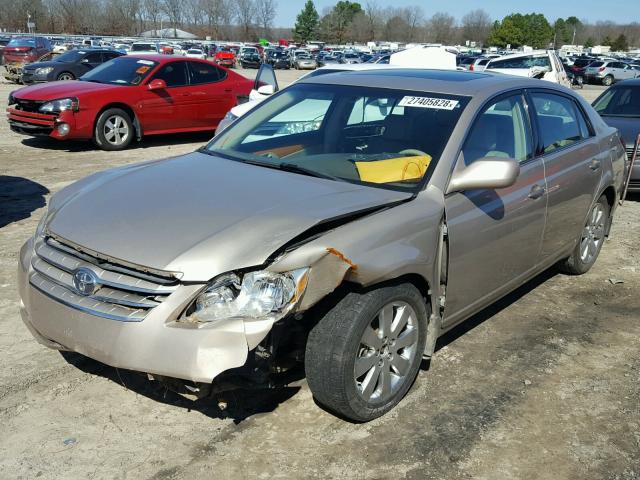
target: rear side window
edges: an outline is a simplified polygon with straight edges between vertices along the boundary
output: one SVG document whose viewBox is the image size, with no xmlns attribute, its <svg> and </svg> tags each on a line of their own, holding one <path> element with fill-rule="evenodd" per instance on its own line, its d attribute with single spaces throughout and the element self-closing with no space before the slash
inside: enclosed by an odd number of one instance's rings
<svg viewBox="0 0 640 480">
<path fill-rule="evenodd" d="M 521 95 L 514 95 L 500 100 L 488 106 L 476 120 L 472 128 L 463 148 L 464 161 L 467 165 L 481 158 L 513 158 L 521 163 L 533 157 L 533 152 L 530 127 L 523 101 Z"/>
<path fill-rule="evenodd" d="M 533 92 L 531 95 L 540 132 L 544 153 L 550 153 L 557 149 L 568 146 L 589 136 L 589 131 L 582 113 L 578 108 L 574 101 L 567 97 L 548 93 Z"/>
<path fill-rule="evenodd" d="M 189 62 L 189 68 L 191 76 L 191 84 L 200 84 L 217 82 L 225 79 L 227 75 L 225 71 L 213 65 L 199 62 Z"/>
<path fill-rule="evenodd" d="M 593 63 L 589 64 L 589 67 L 591 67 L 595 68 L 600 67 L 604 65 L 604 62 L 597 61 L 595 62 L 591 62 Z"/>
</svg>

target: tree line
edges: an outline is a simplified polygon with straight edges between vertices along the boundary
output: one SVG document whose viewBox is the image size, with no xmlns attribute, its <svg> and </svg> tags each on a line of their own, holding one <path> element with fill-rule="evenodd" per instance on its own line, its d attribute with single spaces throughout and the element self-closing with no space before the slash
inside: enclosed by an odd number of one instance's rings
<svg viewBox="0 0 640 480">
<path fill-rule="evenodd" d="M 217 39 L 255 41 L 260 39 L 294 38 L 299 41 L 316 40 L 339 44 L 355 42 L 380 41 L 461 44 L 474 41 L 479 46 L 517 47 L 528 44 L 538 49 L 572 43 L 588 46 L 599 44 L 610 45 L 613 50 L 624 50 L 629 46 L 640 47 L 640 23 L 617 24 L 609 21 L 590 23 L 573 16 L 551 22 L 541 13 L 512 14 L 500 19 L 493 19 L 484 9 L 475 9 L 458 19 L 445 12 L 428 13 L 419 5 L 405 7 L 381 6 L 382 0 L 369 0 L 362 3 L 343 0 L 319 13 L 312 0 L 308 0 L 297 17 L 294 28 L 278 28 L 274 25 L 278 11 L 278 0 L 0 0 L 0 28 L 10 31 L 26 31 L 27 13 L 35 24 L 37 31 L 58 34 L 136 35 L 144 31 L 171 28 L 186 30 L 203 38 L 207 36 Z"/>
</svg>

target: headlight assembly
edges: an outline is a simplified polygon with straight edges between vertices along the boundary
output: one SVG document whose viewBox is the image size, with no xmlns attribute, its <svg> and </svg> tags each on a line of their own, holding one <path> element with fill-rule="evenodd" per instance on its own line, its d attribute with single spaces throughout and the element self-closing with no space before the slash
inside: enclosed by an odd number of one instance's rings
<svg viewBox="0 0 640 480">
<path fill-rule="evenodd" d="M 246 272 L 241 278 L 238 274 L 232 273 L 223 275 L 214 279 L 204 291 L 200 293 L 182 320 L 187 322 L 206 323 L 218 322 L 225 319 L 234 318 L 257 319 L 272 319 L 277 320 L 295 309 L 306 288 L 308 277 L 308 267 L 284 273 L 280 273 L 265 271 Z"/>
<path fill-rule="evenodd" d="M 59 113 L 68 110 L 79 111 L 79 102 L 77 98 L 73 97 L 74 98 L 65 98 L 51 101 L 44 104 L 38 110 L 43 113 Z"/>
<path fill-rule="evenodd" d="M 35 74 L 38 75 L 46 75 L 50 73 L 54 70 L 54 67 L 42 67 L 44 68 L 39 68 L 35 69 Z"/>
</svg>

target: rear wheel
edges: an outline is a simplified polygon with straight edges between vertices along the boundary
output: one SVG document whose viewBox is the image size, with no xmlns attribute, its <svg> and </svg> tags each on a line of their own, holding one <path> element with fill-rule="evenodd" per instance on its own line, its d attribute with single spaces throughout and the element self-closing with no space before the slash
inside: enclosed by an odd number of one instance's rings
<svg viewBox="0 0 640 480">
<path fill-rule="evenodd" d="M 610 75 L 608 75 L 603 78 L 602 83 L 604 86 L 608 86 L 612 85 L 613 81 L 613 77 Z"/>
<path fill-rule="evenodd" d="M 603 194 L 598 200 L 592 208 L 588 216 L 579 241 L 571 255 L 559 264 L 559 267 L 562 272 L 573 275 L 578 275 L 583 274 L 590 270 L 595 263 L 604 242 L 610 208 L 606 198 Z"/>
<path fill-rule="evenodd" d="M 117 108 L 112 108 L 104 111 L 97 119 L 94 135 L 94 141 L 101 149 L 110 151 L 121 150 L 129 146 L 133 138 L 134 133 L 134 129 L 132 121 L 128 113 L 121 109 Z"/>
<path fill-rule="evenodd" d="M 60 74 L 59 74 L 57 78 L 58 81 L 74 80 L 76 78 L 75 77 L 72 73 L 68 72 L 64 72 Z"/>
<path fill-rule="evenodd" d="M 387 413 L 403 398 L 411 386 L 418 372 L 426 340 L 428 309 L 420 292 L 412 284 L 402 284 L 377 289 L 364 294 L 350 293 L 325 315 L 310 333 L 306 348 L 305 367 L 309 387 L 317 401 L 336 413 L 356 421 L 368 421 Z"/>
</svg>

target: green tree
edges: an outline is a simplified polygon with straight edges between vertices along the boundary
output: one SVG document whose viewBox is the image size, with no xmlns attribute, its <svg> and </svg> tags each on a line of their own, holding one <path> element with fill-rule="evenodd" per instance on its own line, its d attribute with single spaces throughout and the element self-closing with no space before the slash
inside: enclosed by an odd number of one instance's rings
<svg viewBox="0 0 640 480">
<path fill-rule="evenodd" d="M 537 49 L 548 47 L 553 38 L 553 29 L 543 14 L 532 13 L 524 16 L 524 22 L 525 34 L 524 32 L 525 43 Z"/>
<path fill-rule="evenodd" d="M 512 48 L 517 48 L 524 45 L 528 45 L 537 48 L 546 48 L 553 38 L 554 30 L 542 14 L 531 13 L 526 15 L 518 14 L 512 14 L 507 16 L 500 22 L 495 23 L 489 38 L 489 43 L 496 46 L 503 47 L 510 44 Z"/>
<path fill-rule="evenodd" d="M 298 14 L 294 28 L 294 37 L 297 42 L 305 42 L 313 38 L 317 33 L 319 21 L 319 15 L 312 0 L 307 0 L 307 1 L 302 11 Z"/>
<path fill-rule="evenodd" d="M 349 27 L 353 21 L 355 16 L 364 11 L 359 3 L 344 0 L 338 2 L 329 13 L 323 17 L 320 24 L 320 28 L 326 40 L 340 44 L 344 43 L 347 36 Z"/>
<path fill-rule="evenodd" d="M 601 43 L 604 46 L 610 46 L 612 45 L 612 41 L 608 35 L 606 36 L 605 36 Z"/>
<path fill-rule="evenodd" d="M 611 49 L 614 51 L 626 51 L 629 49 L 629 45 L 626 37 L 624 34 L 620 34 L 611 44 Z"/>
<path fill-rule="evenodd" d="M 554 47 L 561 46 L 570 42 L 572 37 L 572 33 L 573 29 L 568 25 L 564 19 L 560 18 L 555 21 L 553 28 L 554 30 L 554 40 L 555 38 Z"/>
<path fill-rule="evenodd" d="M 584 48 L 591 48 L 593 47 L 595 43 L 592 37 L 588 37 L 584 44 Z"/>
</svg>

